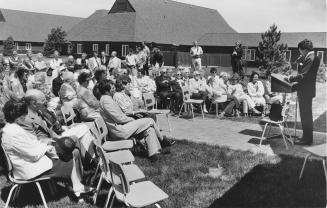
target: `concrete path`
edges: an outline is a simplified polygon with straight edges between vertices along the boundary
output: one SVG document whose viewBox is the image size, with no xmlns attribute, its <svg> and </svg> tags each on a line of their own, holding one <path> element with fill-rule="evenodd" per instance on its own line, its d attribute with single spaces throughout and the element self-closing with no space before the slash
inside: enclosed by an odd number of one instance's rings
<svg viewBox="0 0 327 208">
<path fill-rule="evenodd" d="M 293 146 L 289 144 L 290 149 L 287 152 L 281 137 L 276 137 L 273 141 L 259 147 L 258 143 L 262 132 L 262 126 L 258 124 L 225 120 L 221 120 L 217 118 L 203 118 L 198 115 L 193 122 L 192 119 L 180 118 L 172 116 L 169 117 L 172 128 L 172 132 L 168 132 L 168 126 L 165 117 L 158 117 L 158 121 L 164 135 L 170 136 L 178 140 L 186 140 L 199 143 L 204 143 L 212 145 L 225 146 L 235 150 L 248 151 L 255 153 L 263 153 L 269 155 L 278 154 L 282 152 L 288 154 L 303 156 L 304 151 L 303 151 L 301 146 Z M 315 133 L 315 144 L 326 143 L 326 133 Z M 298 131 L 297 135 L 301 136 L 302 131 Z M 290 134 L 294 136 L 294 130 L 291 130 Z M 276 134 L 277 132 L 272 131 L 272 135 Z"/>
</svg>

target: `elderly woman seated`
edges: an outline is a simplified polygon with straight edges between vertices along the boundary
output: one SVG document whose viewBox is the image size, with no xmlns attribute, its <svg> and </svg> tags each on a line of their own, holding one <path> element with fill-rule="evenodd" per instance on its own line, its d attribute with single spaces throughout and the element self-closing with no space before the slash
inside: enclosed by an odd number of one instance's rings
<svg viewBox="0 0 327 208">
<path fill-rule="evenodd" d="M 79 99 L 79 105 L 78 109 L 80 114 L 80 117 L 82 121 L 91 121 L 101 117 L 100 113 L 99 112 L 99 102 L 93 94 L 91 90 L 88 89 L 89 83 L 91 79 L 91 74 L 86 72 L 81 72 L 78 77 L 79 86 L 77 89 L 77 95 Z"/>
<path fill-rule="evenodd" d="M 83 193 L 90 191 L 91 189 L 85 186 L 81 183 L 83 175 L 83 169 L 79 150 L 75 149 L 71 153 L 64 157 L 58 157 L 59 152 L 63 152 L 58 145 L 53 146 L 51 142 L 45 142 L 38 139 L 35 135 L 28 132 L 17 123 L 24 124 L 27 113 L 27 107 L 24 102 L 8 101 L 5 105 L 3 111 L 7 123 L 3 129 L 2 140 L 2 144 L 6 153 L 7 153 L 13 166 L 13 177 L 18 180 L 30 180 L 39 177 L 64 178 L 71 179 L 74 194 L 78 197 Z"/>
<path fill-rule="evenodd" d="M 67 103 L 71 105 L 74 109 L 77 109 L 78 105 L 77 90 L 77 84 L 74 79 L 74 76 L 72 72 L 65 72 L 63 75 L 63 79 L 64 83 L 62 84 L 60 89 L 59 92 L 59 96 L 62 103 Z"/>
<path fill-rule="evenodd" d="M 243 102 L 243 105 L 244 105 L 246 105 L 249 110 L 255 114 L 260 114 L 260 112 L 255 109 L 255 104 L 249 95 L 248 95 L 244 92 L 243 87 L 239 82 L 240 78 L 238 74 L 234 74 L 230 80 L 230 84 L 228 87 L 228 91 L 231 95 L 236 97 L 240 104 L 241 103 Z M 244 115 L 248 113 L 246 108 L 243 106 L 243 111 Z M 245 102 L 247 103 L 244 103 Z"/>
<path fill-rule="evenodd" d="M 236 115 L 239 116 L 239 108 L 240 106 L 238 101 L 236 97 L 232 95 L 228 92 L 228 81 L 230 77 L 229 73 L 223 72 L 222 72 L 219 79 L 217 84 L 213 78 L 209 79 L 208 85 L 209 97 L 211 97 L 212 102 L 215 103 L 226 103 L 227 105 L 224 109 L 220 115 L 220 117 L 229 116 L 231 116 L 234 108 L 236 109 Z"/>
<path fill-rule="evenodd" d="M 253 72 L 250 77 L 250 81 L 247 85 L 248 93 L 251 98 L 255 104 L 256 108 L 258 108 L 259 111 L 263 111 L 266 103 L 264 96 L 265 91 L 264 88 L 264 87 L 261 81 L 259 81 L 259 75 L 257 72 Z"/>
</svg>

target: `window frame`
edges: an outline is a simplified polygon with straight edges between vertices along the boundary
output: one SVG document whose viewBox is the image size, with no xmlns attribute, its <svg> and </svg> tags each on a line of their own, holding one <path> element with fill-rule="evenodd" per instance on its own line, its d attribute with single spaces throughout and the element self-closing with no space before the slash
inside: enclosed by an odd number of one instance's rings
<svg viewBox="0 0 327 208">
<path fill-rule="evenodd" d="M 121 53 L 122 57 L 124 57 L 128 54 L 129 46 L 130 45 L 122 44 L 122 52 Z"/>
<path fill-rule="evenodd" d="M 285 53 L 285 59 L 287 62 L 291 62 L 292 52 L 291 50 L 286 50 Z M 289 51 L 289 59 L 287 59 L 287 54 Z"/>
<path fill-rule="evenodd" d="M 28 50 L 32 50 L 32 44 L 30 43 L 26 43 L 25 45 L 25 49 Z"/>
<path fill-rule="evenodd" d="M 15 42 L 15 47 L 18 52 L 19 49 L 19 42 Z"/>
<path fill-rule="evenodd" d="M 323 58 L 324 60 L 324 52 L 326 51 L 317 51 L 317 55 L 319 58 L 319 53 L 321 53 L 321 58 L 320 62 L 321 60 L 320 64 L 323 64 L 324 62 Z"/>
<path fill-rule="evenodd" d="M 92 45 L 93 52 L 94 51 L 99 52 L 99 44 L 95 43 Z M 96 48 L 96 49 L 95 50 L 95 48 Z"/>
<path fill-rule="evenodd" d="M 110 56 L 110 44 L 105 44 L 105 54 L 108 56 Z"/>
<path fill-rule="evenodd" d="M 82 51 L 83 45 L 84 44 L 78 43 L 77 42 L 76 49 L 76 53 L 78 54 L 82 54 L 82 53 L 83 49 Z"/>
</svg>

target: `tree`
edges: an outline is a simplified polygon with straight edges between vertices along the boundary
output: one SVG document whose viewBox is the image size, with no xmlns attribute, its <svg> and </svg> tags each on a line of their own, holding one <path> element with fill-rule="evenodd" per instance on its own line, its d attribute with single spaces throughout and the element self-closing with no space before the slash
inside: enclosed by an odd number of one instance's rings
<svg viewBox="0 0 327 208">
<path fill-rule="evenodd" d="M 62 27 L 57 27 L 59 28 L 52 28 L 50 33 L 45 41 L 44 45 L 43 54 L 46 56 L 50 56 L 56 50 L 60 52 L 61 53 L 64 47 L 65 46 L 67 33 L 63 30 L 62 31 Z"/>
<path fill-rule="evenodd" d="M 290 64 L 286 62 L 286 54 L 287 48 L 288 50 L 287 44 L 278 44 L 281 38 L 281 32 L 274 23 L 266 32 L 261 34 L 262 41 L 260 43 L 259 41 L 258 52 L 257 57 L 258 57 L 260 65 L 259 69 L 264 72 L 268 71 L 272 73 L 285 73 L 289 71 L 291 67 L 290 68 Z"/>
<path fill-rule="evenodd" d="M 15 44 L 14 40 L 12 36 L 9 36 L 4 42 L 4 55 L 8 56 L 12 55 L 12 53 L 15 48 Z"/>
</svg>

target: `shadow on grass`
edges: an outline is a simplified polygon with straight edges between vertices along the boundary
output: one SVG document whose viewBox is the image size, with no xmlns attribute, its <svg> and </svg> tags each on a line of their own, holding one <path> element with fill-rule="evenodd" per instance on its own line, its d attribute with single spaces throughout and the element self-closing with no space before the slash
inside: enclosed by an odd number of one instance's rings
<svg viewBox="0 0 327 208">
<path fill-rule="evenodd" d="M 248 173 L 236 184 L 220 198 L 210 205 L 209 208 L 228 207 L 326 207 L 326 182 L 321 161 L 313 160 L 308 162 L 305 168 L 302 180 L 298 179 L 301 168 L 304 159 L 291 156 L 281 155 L 281 162 L 277 164 L 267 164 L 259 165 L 254 168 Z"/>
</svg>

